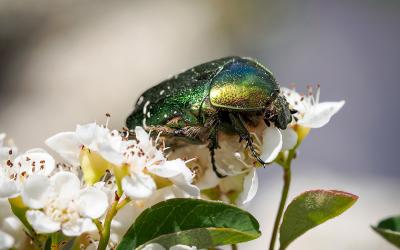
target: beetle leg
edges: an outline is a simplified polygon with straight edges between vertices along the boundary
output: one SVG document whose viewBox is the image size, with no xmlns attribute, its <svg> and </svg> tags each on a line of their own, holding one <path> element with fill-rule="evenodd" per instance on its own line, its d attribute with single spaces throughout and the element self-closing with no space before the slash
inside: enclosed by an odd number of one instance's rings
<svg viewBox="0 0 400 250">
<path fill-rule="evenodd" d="M 210 152 L 212 168 L 215 173 L 219 178 L 223 178 L 227 176 L 226 175 L 220 174 L 215 164 L 215 148 L 216 150 L 219 146 L 218 145 L 218 139 L 217 135 L 218 131 L 216 127 L 214 127 L 211 131 L 209 137 L 210 143 L 209 141 L 208 147 Z"/>
<path fill-rule="evenodd" d="M 232 123 L 232 124 L 236 131 L 239 135 L 241 139 L 246 141 L 247 143 L 246 147 L 250 147 L 249 148 L 252 154 L 257 160 L 259 162 L 263 165 L 267 164 L 261 159 L 259 154 L 256 151 L 253 145 L 253 142 L 250 134 L 246 128 L 244 124 L 245 124 L 240 114 L 235 114 L 229 113 L 229 117 Z"/>
<path fill-rule="evenodd" d="M 268 128 L 269 126 L 270 128 L 270 124 L 271 125 L 269 120 L 268 119 L 264 119 L 264 121 Z"/>
</svg>

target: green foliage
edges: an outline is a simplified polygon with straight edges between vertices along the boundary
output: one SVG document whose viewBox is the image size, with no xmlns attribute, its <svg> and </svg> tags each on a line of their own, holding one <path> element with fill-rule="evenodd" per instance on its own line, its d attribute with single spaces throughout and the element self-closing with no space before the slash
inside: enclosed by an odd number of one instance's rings
<svg viewBox="0 0 400 250">
<path fill-rule="evenodd" d="M 357 201 L 358 197 L 349 193 L 332 190 L 314 190 L 305 192 L 294 199 L 288 206 L 285 212 L 280 229 L 280 249 L 286 249 L 290 243 L 310 229 L 326 221 L 339 215 L 352 206 Z"/>
<path fill-rule="evenodd" d="M 380 223 L 376 226 L 372 226 L 373 229 L 384 238 L 391 243 L 396 246 L 400 249 L 400 215 L 396 216 L 385 219 L 379 222 Z"/>
<path fill-rule="evenodd" d="M 251 214 L 234 206 L 219 202 L 209 201 L 194 199 L 170 199 L 159 203 L 145 210 L 135 221 L 123 238 L 117 249 L 141 249 L 145 244 L 156 243 L 161 244 L 167 249 L 174 245 L 181 244 L 195 246 L 200 249 L 243 242 L 255 239 L 261 235 L 258 222 Z"/>
</svg>

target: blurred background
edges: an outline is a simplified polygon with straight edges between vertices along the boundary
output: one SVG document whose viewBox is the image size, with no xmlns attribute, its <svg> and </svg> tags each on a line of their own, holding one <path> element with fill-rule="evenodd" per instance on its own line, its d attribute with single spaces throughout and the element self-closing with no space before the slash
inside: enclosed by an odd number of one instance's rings
<svg viewBox="0 0 400 250">
<path fill-rule="evenodd" d="M 299 91 L 307 85 L 321 83 L 322 101 L 346 100 L 346 104 L 327 126 L 312 131 L 302 146 L 299 159 L 294 163 L 293 183 L 289 199 L 307 189 L 334 188 L 351 192 L 360 196 L 358 203 L 343 215 L 309 232 L 294 242 L 290 249 L 394 249 L 370 229 L 369 225 L 386 216 L 400 213 L 400 171 L 397 155 L 399 137 L 397 133 L 399 118 L 400 14 L 400 1 L 175 1 L 23 1 L 1 0 L 0 5 L 0 130 L 12 137 L 22 152 L 33 147 L 44 147 L 43 141 L 56 132 L 74 130 L 76 124 L 97 121 L 103 124 L 106 112 L 112 113 L 111 123 L 114 128 L 122 127 L 136 100 L 143 91 L 172 74 L 206 61 L 229 55 L 252 56 L 269 67 L 283 87 L 295 82 Z M 261 222 L 264 235 L 255 241 L 241 245 L 240 249 L 265 249 L 269 239 L 282 185 L 281 171 L 277 166 L 259 170 L 261 184 L 258 194 L 249 208 Z"/>
</svg>

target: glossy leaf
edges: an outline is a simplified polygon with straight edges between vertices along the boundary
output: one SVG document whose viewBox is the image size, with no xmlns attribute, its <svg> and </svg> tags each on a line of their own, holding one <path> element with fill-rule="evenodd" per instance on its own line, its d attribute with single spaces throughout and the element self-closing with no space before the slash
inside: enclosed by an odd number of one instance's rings
<svg viewBox="0 0 400 250">
<path fill-rule="evenodd" d="M 172 246 L 180 244 L 195 246 L 199 249 L 243 242 L 255 239 L 261 235 L 258 222 L 251 214 L 234 206 L 219 202 L 194 199 L 171 199 L 166 201 L 159 203 L 147 209 L 139 216 L 123 238 L 117 249 L 140 249 L 147 244 L 156 243 L 163 245 L 167 249 Z"/>
<path fill-rule="evenodd" d="M 384 238 L 391 243 L 396 246 L 400 249 L 400 215 L 398 216 L 391 217 L 381 221 L 377 226 L 372 226 L 373 229 Z"/>
<path fill-rule="evenodd" d="M 332 190 L 313 190 L 305 192 L 294 199 L 288 206 L 285 212 L 280 229 L 280 249 L 285 249 L 290 243 L 310 229 L 326 221 L 339 215 L 352 206 L 357 201 L 358 197 L 352 194 L 344 192 Z"/>
</svg>

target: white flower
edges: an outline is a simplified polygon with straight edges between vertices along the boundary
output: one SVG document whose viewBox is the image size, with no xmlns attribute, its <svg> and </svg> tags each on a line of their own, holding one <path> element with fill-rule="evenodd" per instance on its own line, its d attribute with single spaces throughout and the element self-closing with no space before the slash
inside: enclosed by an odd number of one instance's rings
<svg viewBox="0 0 400 250">
<path fill-rule="evenodd" d="M 308 91 L 307 95 L 301 95 L 294 90 L 286 88 L 281 88 L 281 92 L 286 98 L 290 106 L 298 112 L 294 116 L 297 121 L 296 123 L 302 126 L 309 128 L 319 128 L 325 125 L 330 121 L 331 117 L 335 114 L 342 108 L 345 103 L 344 100 L 337 102 L 319 102 L 320 94 L 320 88 L 318 85 L 317 90 L 315 95 L 313 95 L 312 87 L 308 87 Z"/>
<path fill-rule="evenodd" d="M 101 177 L 105 174 L 106 170 L 111 170 L 114 166 L 122 164 L 124 159 L 123 154 L 128 142 L 121 137 L 117 131 L 110 131 L 107 127 L 100 126 L 95 123 L 91 123 L 84 125 L 77 125 L 75 132 L 63 132 L 55 135 L 46 140 L 46 144 L 58 153 L 71 164 L 75 166 L 81 165 L 84 178 L 86 184 L 91 185 L 99 181 Z"/>
<path fill-rule="evenodd" d="M 15 197 L 19 195 L 22 190 L 23 193 L 25 181 L 35 176 L 43 176 L 41 177 L 49 176 L 55 167 L 55 162 L 52 156 L 42 149 L 32 149 L 19 156 L 13 161 L 7 160 L 4 166 L 0 163 L 0 198 L 11 198 Z"/>
<path fill-rule="evenodd" d="M 59 172 L 49 179 L 42 176 L 37 176 L 26 181 L 26 191 L 22 196 L 24 203 L 31 209 L 26 212 L 26 217 L 29 222 L 37 233 L 43 234 L 52 233 L 61 230 L 67 236 L 77 236 L 85 232 L 96 230 L 95 226 L 91 219 L 98 218 L 102 216 L 108 207 L 108 198 L 106 194 L 98 188 L 92 187 L 81 189 L 81 182 L 77 176 L 69 172 Z"/>
<path fill-rule="evenodd" d="M 283 151 L 291 149 L 297 144 L 298 134 L 291 128 L 296 124 L 306 128 L 319 128 L 327 124 L 333 115 L 341 109 L 345 103 L 345 101 L 333 102 L 319 102 L 320 90 L 319 85 L 314 97 L 311 86 L 308 89 L 308 93 L 305 97 L 293 90 L 286 88 L 281 88 L 282 93 L 288 102 L 291 109 L 298 111 L 293 115 L 294 119 L 287 129 L 283 130 L 278 129 L 272 125 L 266 128 L 262 137 L 261 155 L 260 158 L 267 163 L 271 162 L 276 158 L 280 151 Z"/>
<path fill-rule="evenodd" d="M 150 197 L 157 188 L 156 180 L 154 178 L 160 177 L 168 180 L 192 196 L 197 197 L 199 194 L 199 190 L 196 186 L 192 184 L 193 178 L 193 174 L 182 159 L 178 159 L 171 161 L 166 160 L 161 149 L 158 149 L 154 142 L 142 127 L 136 127 L 135 132 L 137 141 L 131 141 L 124 154 L 129 170 L 129 174 L 122 179 L 122 187 L 126 195 L 134 199 L 144 199 Z"/>
<path fill-rule="evenodd" d="M 51 148 L 61 155 L 66 161 L 75 166 L 80 165 L 80 157 L 82 150 L 82 146 L 93 152 L 97 153 L 102 157 L 113 164 L 118 165 L 122 164 L 123 158 L 121 154 L 122 148 L 126 145 L 117 131 L 110 131 L 109 129 L 93 123 L 82 125 L 77 125 L 75 132 L 61 132 L 47 139 L 45 143 Z"/>
</svg>

